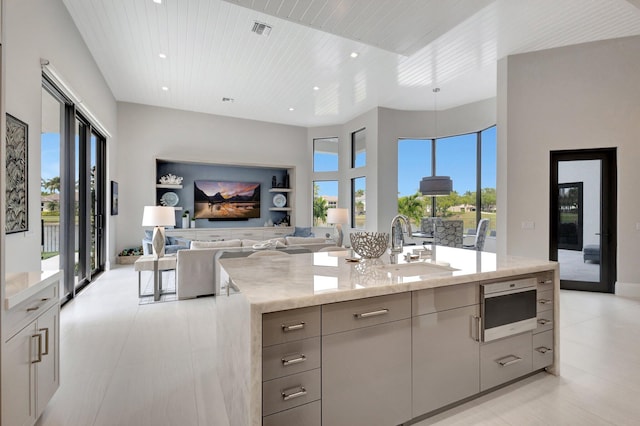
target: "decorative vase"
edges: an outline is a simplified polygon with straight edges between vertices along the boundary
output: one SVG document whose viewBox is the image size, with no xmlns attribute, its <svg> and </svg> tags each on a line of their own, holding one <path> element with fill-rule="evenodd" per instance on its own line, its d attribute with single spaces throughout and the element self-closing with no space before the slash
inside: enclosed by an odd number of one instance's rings
<svg viewBox="0 0 640 426">
<path fill-rule="evenodd" d="M 189 228 L 189 221 L 190 223 L 188 216 L 186 217 L 182 217 L 182 228 Z"/>
</svg>

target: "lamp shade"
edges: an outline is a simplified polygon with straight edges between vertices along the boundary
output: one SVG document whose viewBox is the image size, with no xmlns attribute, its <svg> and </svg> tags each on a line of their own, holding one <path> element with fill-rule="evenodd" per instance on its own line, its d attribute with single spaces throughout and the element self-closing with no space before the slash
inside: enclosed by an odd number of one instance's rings
<svg viewBox="0 0 640 426">
<path fill-rule="evenodd" d="M 142 226 L 175 226 L 175 211 L 173 207 L 159 206 L 145 206 L 144 209 L 142 222 Z"/>
<path fill-rule="evenodd" d="M 347 224 L 349 221 L 348 213 L 348 209 L 344 208 L 329 208 L 327 211 L 327 223 L 332 224 Z"/>
<path fill-rule="evenodd" d="M 420 183 L 420 191 L 422 195 L 433 196 L 443 196 L 450 195 L 453 189 L 453 184 L 451 178 L 448 176 L 430 176 L 426 177 L 423 177 Z"/>
</svg>

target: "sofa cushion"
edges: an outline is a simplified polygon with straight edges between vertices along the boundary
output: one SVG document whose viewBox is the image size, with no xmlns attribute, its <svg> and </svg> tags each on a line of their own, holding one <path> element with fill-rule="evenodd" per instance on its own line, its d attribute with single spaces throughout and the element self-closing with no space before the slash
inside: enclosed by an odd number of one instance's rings
<svg viewBox="0 0 640 426">
<path fill-rule="evenodd" d="M 315 236 L 311 229 L 311 227 L 300 227 L 296 226 L 293 234 L 290 234 L 290 236 L 299 237 L 311 237 Z"/>
<path fill-rule="evenodd" d="M 327 239 L 316 237 L 304 237 L 289 236 L 285 237 L 287 245 L 297 245 L 314 244 L 325 243 Z"/>
<path fill-rule="evenodd" d="M 234 247 L 241 247 L 241 239 L 231 239 L 233 240 L 219 241 L 192 241 L 189 249 L 207 249 L 211 248 Z"/>
</svg>

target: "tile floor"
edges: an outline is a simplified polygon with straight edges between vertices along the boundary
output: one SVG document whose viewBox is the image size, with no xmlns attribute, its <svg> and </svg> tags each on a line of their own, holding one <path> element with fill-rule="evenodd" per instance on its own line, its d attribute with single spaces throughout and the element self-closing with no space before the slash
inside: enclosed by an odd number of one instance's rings
<svg viewBox="0 0 640 426">
<path fill-rule="evenodd" d="M 61 386 L 37 425 L 181 425 L 237 426 L 226 416 L 215 368 L 214 298 L 139 305 L 137 295 L 137 276 L 130 266 L 121 266 L 104 274 L 61 311 Z M 640 300 L 601 294 L 561 291 L 561 377 L 556 377 L 542 373 L 420 422 L 419 425 L 640 425 Z"/>
</svg>

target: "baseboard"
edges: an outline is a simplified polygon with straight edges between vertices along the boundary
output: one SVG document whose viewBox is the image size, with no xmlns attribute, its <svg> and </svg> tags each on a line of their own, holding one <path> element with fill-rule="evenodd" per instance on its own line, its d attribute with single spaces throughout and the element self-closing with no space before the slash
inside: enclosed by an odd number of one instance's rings
<svg viewBox="0 0 640 426">
<path fill-rule="evenodd" d="M 630 297 L 635 297 L 640 298 L 640 283 L 626 283 L 616 282 L 615 287 L 615 293 L 617 296 Z"/>
</svg>

